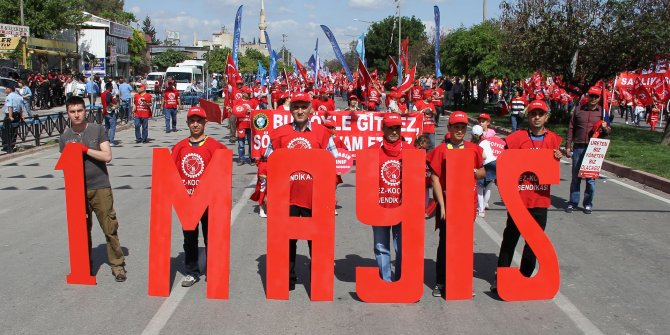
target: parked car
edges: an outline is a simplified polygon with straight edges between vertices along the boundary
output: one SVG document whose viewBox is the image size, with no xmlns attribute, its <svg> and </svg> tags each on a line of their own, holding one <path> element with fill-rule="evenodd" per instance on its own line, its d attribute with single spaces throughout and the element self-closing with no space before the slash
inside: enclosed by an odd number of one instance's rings
<svg viewBox="0 0 670 335">
<path fill-rule="evenodd" d="M 160 80 L 163 84 L 164 82 L 165 76 L 165 72 L 152 72 L 147 75 L 145 82 L 146 86 L 146 90 L 149 92 L 154 92 L 155 87 L 156 83 Z"/>
<path fill-rule="evenodd" d="M 15 90 L 18 86 L 18 82 L 16 80 L 9 78 L 4 77 L 0 77 L 0 105 L 4 106 L 5 99 L 7 94 L 5 93 L 5 89 L 6 87 L 10 87 Z"/>
</svg>

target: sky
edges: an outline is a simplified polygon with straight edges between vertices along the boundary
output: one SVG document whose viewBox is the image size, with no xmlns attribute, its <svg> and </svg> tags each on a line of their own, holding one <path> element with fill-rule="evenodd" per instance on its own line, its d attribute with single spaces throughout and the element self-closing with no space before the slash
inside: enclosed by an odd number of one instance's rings
<svg viewBox="0 0 670 335">
<path fill-rule="evenodd" d="M 369 23 L 354 20 L 374 22 L 396 14 L 396 4 L 394 0 L 316 0 L 308 1 L 286 0 L 264 0 L 267 29 L 273 49 L 279 50 L 284 44 L 301 62 L 306 63 L 314 50 L 316 39 L 319 38 L 319 54 L 321 59 L 334 59 L 334 52 L 320 26 L 324 24 L 332 30 L 343 52 L 348 51 L 348 43 L 367 30 Z M 211 40 L 211 34 L 225 26 L 228 31 L 233 31 L 235 14 L 239 5 L 244 5 L 243 10 L 241 36 L 246 42 L 259 37 L 258 28 L 261 0 L 125 0 L 125 10 L 134 13 L 139 23 L 136 28 L 140 28 L 141 23 L 148 14 L 157 32 L 157 39 L 164 40 L 167 30 L 180 32 L 181 45 L 193 45 L 193 36 L 195 31 L 198 40 Z M 500 0 L 400 0 L 400 13 L 404 16 L 415 16 L 425 23 L 428 32 L 434 31 L 433 5 L 437 5 L 440 9 L 441 31 L 462 26 L 468 27 L 481 22 L 484 1 L 488 18 L 500 16 Z M 282 42 L 282 33 L 287 35 L 285 43 Z"/>
</svg>

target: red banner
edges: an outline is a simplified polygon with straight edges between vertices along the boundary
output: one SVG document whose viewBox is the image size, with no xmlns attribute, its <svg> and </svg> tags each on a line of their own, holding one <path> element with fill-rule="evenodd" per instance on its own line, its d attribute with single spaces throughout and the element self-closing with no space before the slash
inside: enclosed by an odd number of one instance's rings
<svg viewBox="0 0 670 335">
<path fill-rule="evenodd" d="M 341 139 L 345 145 L 352 153 L 379 144 L 383 137 L 382 128 L 383 112 L 357 112 L 353 114 L 349 111 L 312 111 L 311 121 L 321 124 L 327 119 L 333 120 L 336 126 L 335 135 Z M 252 115 L 252 157 L 257 158 L 264 154 L 269 144 L 271 131 L 285 124 L 292 122 L 292 117 L 290 112 L 274 110 L 253 110 Z M 403 120 L 402 135 L 408 143 L 412 144 L 416 137 L 423 132 L 423 116 L 420 112 L 402 115 Z"/>
<path fill-rule="evenodd" d="M 228 117 L 227 113 L 222 113 L 220 106 L 217 103 L 201 98 L 199 102 L 200 107 L 204 109 L 207 115 L 207 121 L 212 122 L 221 123 L 223 119 L 225 119 Z"/>
</svg>

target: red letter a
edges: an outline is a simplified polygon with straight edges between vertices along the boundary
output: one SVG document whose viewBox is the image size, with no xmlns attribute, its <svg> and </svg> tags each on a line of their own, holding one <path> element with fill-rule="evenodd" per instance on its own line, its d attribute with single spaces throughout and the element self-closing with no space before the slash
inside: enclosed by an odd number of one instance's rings
<svg viewBox="0 0 670 335">
<path fill-rule="evenodd" d="M 172 208 L 174 207 L 184 230 L 194 230 L 205 210 L 208 210 L 209 222 L 207 257 L 207 298 L 228 299 L 228 286 L 230 243 L 230 229 L 232 174 L 232 152 L 227 149 L 218 149 L 206 169 L 194 193 L 189 197 L 167 148 L 154 149 L 154 156 L 152 166 L 151 214 L 150 223 L 149 266 L 148 291 L 149 296 L 168 296 L 170 283 L 170 251 L 172 216 Z"/>
<path fill-rule="evenodd" d="M 289 239 L 313 240 L 311 270 L 311 301 L 333 301 L 334 268 L 335 200 L 335 160 L 331 153 L 325 150 L 277 149 L 268 159 L 268 201 L 266 286 L 266 295 L 268 299 L 288 299 Z M 290 175 L 297 171 L 304 171 L 312 176 L 313 184 L 313 200 L 312 217 L 289 217 Z"/>
<path fill-rule="evenodd" d="M 413 149 L 402 150 L 402 162 L 401 183 L 402 191 L 401 206 L 394 208 L 382 208 L 379 204 L 379 149 L 369 149 L 357 151 L 356 167 L 356 211 L 358 219 L 363 223 L 372 226 L 390 226 L 402 223 L 401 229 L 402 241 L 402 274 L 398 281 L 392 282 L 383 281 L 379 275 L 378 267 L 356 267 L 356 293 L 364 302 L 393 303 L 412 303 L 420 300 L 423 291 L 424 241 L 424 233 L 425 151 Z"/>
</svg>

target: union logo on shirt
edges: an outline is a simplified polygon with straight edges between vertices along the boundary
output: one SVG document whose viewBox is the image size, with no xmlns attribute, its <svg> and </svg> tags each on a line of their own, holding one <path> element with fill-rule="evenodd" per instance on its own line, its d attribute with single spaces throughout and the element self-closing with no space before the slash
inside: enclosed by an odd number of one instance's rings
<svg viewBox="0 0 670 335">
<path fill-rule="evenodd" d="M 288 144 L 287 143 L 287 148 L 292 149 L 312 149 L 312 146 L 310 142 L 306 139 L 302 137 L 297 137 L 291 140 L 290 140 Z"/>
<path fill-rule="evenodd" d="M 193 179 L 200 177 L 204 171 L 205 166 L 203 158 L 199 154 L 195 153 L 187 153 L 182 159 L 181 166 L 182 170 L 187 177 Z"/>
<path fill-rule="evenodd" d="M 396 186 L 400 185 L 401 170 L 401 166 L 399 160 L 389 160 L 382 164 L 381 169 L 381 177 L 385 184 L 392 186 Z"/>
</svg>

